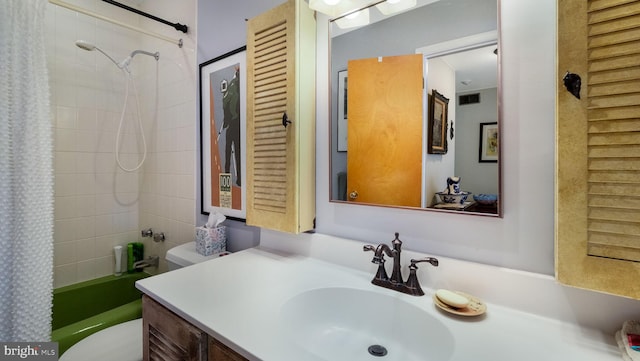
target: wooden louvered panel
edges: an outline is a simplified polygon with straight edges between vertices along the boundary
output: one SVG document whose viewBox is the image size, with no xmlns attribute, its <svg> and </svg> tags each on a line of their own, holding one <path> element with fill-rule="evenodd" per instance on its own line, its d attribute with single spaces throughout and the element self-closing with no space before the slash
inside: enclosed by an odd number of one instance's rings
<svg viewBox="0 0 640 361">
<path fill-rule="evenodd" d="M 592 48 L 603 47 L 604 49 L 608 49 L 614 47 L 609 45 L 613 43 L 620 44 L 615 46 L 616 47 L 621 47 L 620 43 L 636 41 L 640 39 L 640 29 L 636 28 L 628 28 L 621 31 L 611 32 L 604 33 L 599 35 L 590 37 L 589 40 L 589 47 Z M 632 53 L 637 52 L 632 50 Z"/>
<path fill-rule="evenodd" d="M 593 60 L 589 62 L 588 66 L 588 70 L 594 74 L 599 71 L 610 70 L 623 69 L 630 70 L 627 68 L 632 68 L 640 65 L 640 59 L 634 54 L 626 56 L 614 58 L 609 58 L 601 60 Z M 595 83 L 593 79 L 589 79 L 591 86 Z M 623 77 L 625 74 L 623 71 Z M 640 17 L 638 19 L 640 22 Z"/>
<path fill-rule="evenodd" d="M 607 160 L 597 159 L 593 159 L 589 161 L 589 169 L 592 170 L 619 171 L 622 170 L 622 171 L 631 170 L 640 171 L 640 160 L 634 157 L 630 157 L 625 159 L 611 159 Z"/>
<path fill-rule="evenodd" d="M 589 109 L 587 114 L 590 121 L 604 120 L 617 119 L 636 119 L 640 118 L 640 106 L 633 106 L 631 107 L 608 108 L 598 109 Z"/>
<path fill-rule="evenodd" d="M 603 196 L 595 195 L 590 195 L 588 202 L 589 207 L 602 207 L 614 209 L 640 209 L 640 199 L 632 197 L 623 201 L 622 203 L 618 197 Z"/>
<path fill-rule="evenodd" d="M 254 47 L 254 51 L 256 62 L 259 62 L 266 57 L 271 57 L 268 55 L 286 48 L 286 39 L 287 25 L 286 20 L 282 19 L 267 28 L 261 29 L 255 33 Z M 256 66 L 257 70 L 260 66 Z"/>
<path fill-rule="evenodd" d="M 593 85 L 589 87 L 589 96 L 592 97 L 604 96 L 617 95 L 623 94 L 636 93 L 640 92 L 640 79 L 635 79 L 625 82 L 616 82 L 611 84 L 607 84 Z"/>
<path fill-rule="evenodd" d="M 605 22 L 616 22 L 631 15 L 640 14 L 640 2 L 632 0 L 620 0 L 616 1 L 612 0 L 605 0 L 597 1 L 591 0 L 593 1 L 588 1 L 589 5 L 588 14 L 588 25 Z"/>
<path fill-rule="evenodd" d="M 640 180 L 637 175 L 637 172 L 631 171 L 620 171 L 616 172 L 606 171 L 590 171 L 589 174 L 588 182 L 592 183 L 601 182 L 605 183 L 610 182 L 615 182 L 619 184 L 628 183 L 640 183 Z"/>
<path fill-rule="evenodd" d="M 611 220 L 589 219 L 589 233 L 597 232 L 598 233 L 604 233 L 612 235 L 622 235 L 634 238 L 629 247 L 639 248 L 637 245 L 637 237 L 640 236 L 640 227 L 637 222 L 634 221 L 626 222 Z M 610 239 L 604 239 L 603 244 L 609 243 Z"/>
<path fill-rule="evenodd" d="M 590 48 L 588 58 L 593 61 L 601 61 L 604 59 L 608 59 L 616 57 L 627 56 L 631 56 L 638 53 L 638 49 L 637 45 L 632 41 L 628 41 L 625 39 L 619 39 L 626 42 L 608 46 L 594 47 Z"/>
<path fill-rule="evenodd" d="M 149 360 L 176 361 L 186 360 L 188 354 L 187 350 L 179 346 L 168 337 L 154 327 L 149 325 Z"/>
<path fill-rule="evenodd" d="M 602 245 L 597 243 L 590 243 L 587 251 L 591 254 L 597 254 L 603 257 L 615 259 L 624 259 L 636 262 L 640 262 L 640 250 L 636 247 L 623 247 L 615 245 L 610 244 L 606 244 Z"/>
<path fill-rule="evenodd" d="M 588 188 L 589 195 L 608 196 L 616 196 L 620 197 L 629 196 L 635 196 L 640 197 L 640 184 L 636 183 L 620 183 L 611 182 L 607 183 L 591 183 Z"/>
<path fill-rule="evenodd" d="M 594 108 L 603 108 L 618 107 L 631 106 L 640 102 L 640 93 L 633 93 L 629 94 L 609 94 L 602 96 L 589 96 L 589 107 Z"/>
<path fill-rule="evenodd" d="M 248 176 L 247 199 L 247 224 L 274 230 L 296 233 L 312 229 L 315 210 L 315 181 L 314 177 L 315 163 L 314 143 L 315 137 L 315 53 L 309 49 L 315 49 L 315 21 L 314 14 L 304 0 L 288 0 L 283 4 L 249 20 L 247 26 L 247 172 Z M 285 112 L 292 123 L 285 128 L 282 123 Z M 304 50 L 306 55 L 304 62 L 299 56 Z"/>
<path fill-rule="evenodd" d="M 640 144 L 640 132 L 621 132 L 619 133 L 612 133 L 590 134 L 588 142 L 588 146 L 599 146 L 604 147 L 622 145 L 627 145 L 632 146 Z"/>
<path fill-rule="evenodd" d="M 609 8 L 616 6 L 632 3 L 638 0 L 592 0 L 587 2 L 587 11 L 592 12 L 597 10 L 601 10 Z"/>
<path fill-rule="evenodd" d="M 598 120 L 591 121 L 588 125 L 588 132 L 592 134 L 598 133 L 621 132 L 632 132 L 636 130 L 640 125 L 640 121 L 636 119 L 619 119 L 615 122 L 607 121 L 596 121 Z"/>
<path fill-rule="evenodd" d="M 288 75 L 287 62 L 287 23 L 283 21 L 261 31 L 255 33 L 254 48 L 254 67 L 253 77 L 254 81 L 253 92 L 254 121 L 253 126 L 254 133 L 253 162 L 253 207 L 257 210 L 263 210 L 285 214 L 287 209 L 287 175 L 286 171 L 287 157 L 287 131 L 282 125 L 282 116 L 286 112 Z"/>
<path fill-rule="evenodd" d="M 143 299 L 143 359 L 153 361 L 200 361 L 206 358 L 207 335 L 203 332 L 164 307 L 149 297 L 144 294 Z"/>
<path fill-rule="evenodd" d="M 589 30 L 589 36 L 594 36 L 616 31 L 620 31 L 631 28 L 637 27 L 637 25 L 640 21 L 640 15 L 631 15 L 631 13 L 629 17 L 617 19 L 617 20 L 613 22 L 609 22 L 595 23 L 590 25 Z"/>
<path fill-rule="evenodd" d="M 623 81 L 628 80 L 638 79 L 640 76 L 640 69 L 632 68 L 613 68 L 614 64 L 609 66 L 614 70 L 604 71 L 590 71 L 590 85 Z M 607 62 L 601 60 L 600 62 Z"/>
<path fill-rule="evenodd" d="M 640 210 L 626 209 L 615 209 L 592 207 L 589 209 L 589 213 L 588 217 L 593 220 L 608 221 L 612 221 L 633 222 L 640 218 Z"/>
<path fill-rule="evenodd" d="M 610 145 L 612 146 L 594 147 L 589 147 L 589 156 L 591 159 L 600 158 L 635 158 L 640 156 L 640 145 Z"/>
<path fill-rule="evenodd" d="M 593 159 L 596 158 L 635 158 L 640 156 L 640 145 L 630 144 L 610 144 L 605 146 L 599 147 L 593 146 L 589 148 L 589 158 Z"/>
<path fill-rule="evenodd" d="M 589 66 L 587 75 L 588 87 L 587 95 L 588 119 L 587 158 L 588 166 L 587 223 L 588 251 L 590 255 L 640 261 L 640 116 L 638 109 L 640 102 L 640 22 L 640 2 L 627 0 L 607 1 L 589 1 L 587 53 Z"/>
</svg>

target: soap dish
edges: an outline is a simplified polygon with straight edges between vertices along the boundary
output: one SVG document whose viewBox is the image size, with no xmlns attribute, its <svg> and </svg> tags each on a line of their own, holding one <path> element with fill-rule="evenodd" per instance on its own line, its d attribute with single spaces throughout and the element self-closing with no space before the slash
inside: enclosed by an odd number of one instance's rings
<svg viewBox="0 0 640 361">
<path fill-rule="evenodd" d="M 476 316 L 481 315 L 485 313 L 487 308 L 486 304 L 476 297 L 459 291 L 452 291 L 458 294 L 465 297 L 470 301 L 467 307 L 461 308 L 456 308 L 443 303 L 434 293 L 433 298 L 434 302 L 437 307 L 446 312 L 462 316 Z"/>
<path fill-rule="evenodd" d="M 621 349 L 621 351 L 625 360 L 640 361 L 640 352 L 632 349 L 629 345 L 628 341 L 628 334 L 640 334 L 640 321 L 636 320 L 628 320 L 623 323 L 623 327 L 619 332 L 619 334 L 616 334 L 618 344 Z M 624 356 L 627 356 L 626 359 Z"/>
<path fill-rule="evenodd" d="M 626 342 L 627 341 L 622 339 L 622 330 L 620 330 L 615 333 L 615 339 L 618 346 L 620 350 L 622 358 L 625 361 L 635 361 L 630 357 L 630 353 L 628 353 L 627 348 L 628 347 Z"/>
</svg>

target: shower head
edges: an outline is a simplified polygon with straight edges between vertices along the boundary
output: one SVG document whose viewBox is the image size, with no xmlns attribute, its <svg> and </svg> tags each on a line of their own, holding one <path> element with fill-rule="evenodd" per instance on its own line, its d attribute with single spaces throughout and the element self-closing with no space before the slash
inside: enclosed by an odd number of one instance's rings
<svg viewBox="0 0 640 361">
<path fill-rule="evenodd" d="M 93 44 L 90 43 L 83 40 L 76 40 L 75 45 L 84 50 L 90 51 L 97 50 L 107 57 L 109 59 L 117 66 L 121 69 L 123 68 L 114 59 L 101 49 Z"/>
<path fill-rule="evenodd" d="M 159 59 L 159 52 L 151 53 L 146 51 L 140 50 L 136 50 L 132 52 L 129 56 L 120 62 L 115 61 L 114 59 L 101 49 L 93 44 L 83 40 L 76 40 L 75 45 L 84 50 L 90 51 L 97 50 L 103 54 L 113 62 L 119 68 L 128 72 L 130 71 L 128 67 L 133 57 L 138 54 L 144 54 L 153 57 L 157 60 Z"/>
<path fill-rule="evenodd" d="M 82 49 L 89 51 L 93 51 L 96 47 L 96 46 L 92 44 L 82 40 L 77 40 L 75 43 L 75 45 Z"/>
</svg>

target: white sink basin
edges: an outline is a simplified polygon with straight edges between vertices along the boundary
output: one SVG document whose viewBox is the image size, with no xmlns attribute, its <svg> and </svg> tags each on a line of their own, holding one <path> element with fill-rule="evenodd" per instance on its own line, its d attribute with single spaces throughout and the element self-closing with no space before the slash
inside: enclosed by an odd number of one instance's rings
<svg viewBox="0 0 640 361">
<path fill-rule="evenodd" d="M 340 360 L 357 361 L 361 360 L 398 361 L 445 361 L 450 359 L 454 349 L 454 338 L 446 326 L 425 311 L 403 300 L 399 296 L 365 290 L 346 288 L 320 288 L 301 293 L 288 300 L 279 312 L 285 336 L 296 346 L 322 360 Z M 384 356 L 372 356 L 368 350 L 371 345 L 382 345 L 388 353 Z"/>
</svg>

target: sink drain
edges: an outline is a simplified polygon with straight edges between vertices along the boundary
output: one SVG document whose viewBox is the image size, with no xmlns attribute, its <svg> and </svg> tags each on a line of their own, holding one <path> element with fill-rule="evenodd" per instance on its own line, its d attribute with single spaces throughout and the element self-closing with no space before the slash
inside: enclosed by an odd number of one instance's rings
<svg viewBox="0 0 640 361">
<path fill-rule="evenodd" d="M 387 350 L 384 346 L 378 345 L 372 345 L 368 347 L 368 352 L 372 355 L 378 357 L 382 357 L 387 355 Z"/>
</svg>

